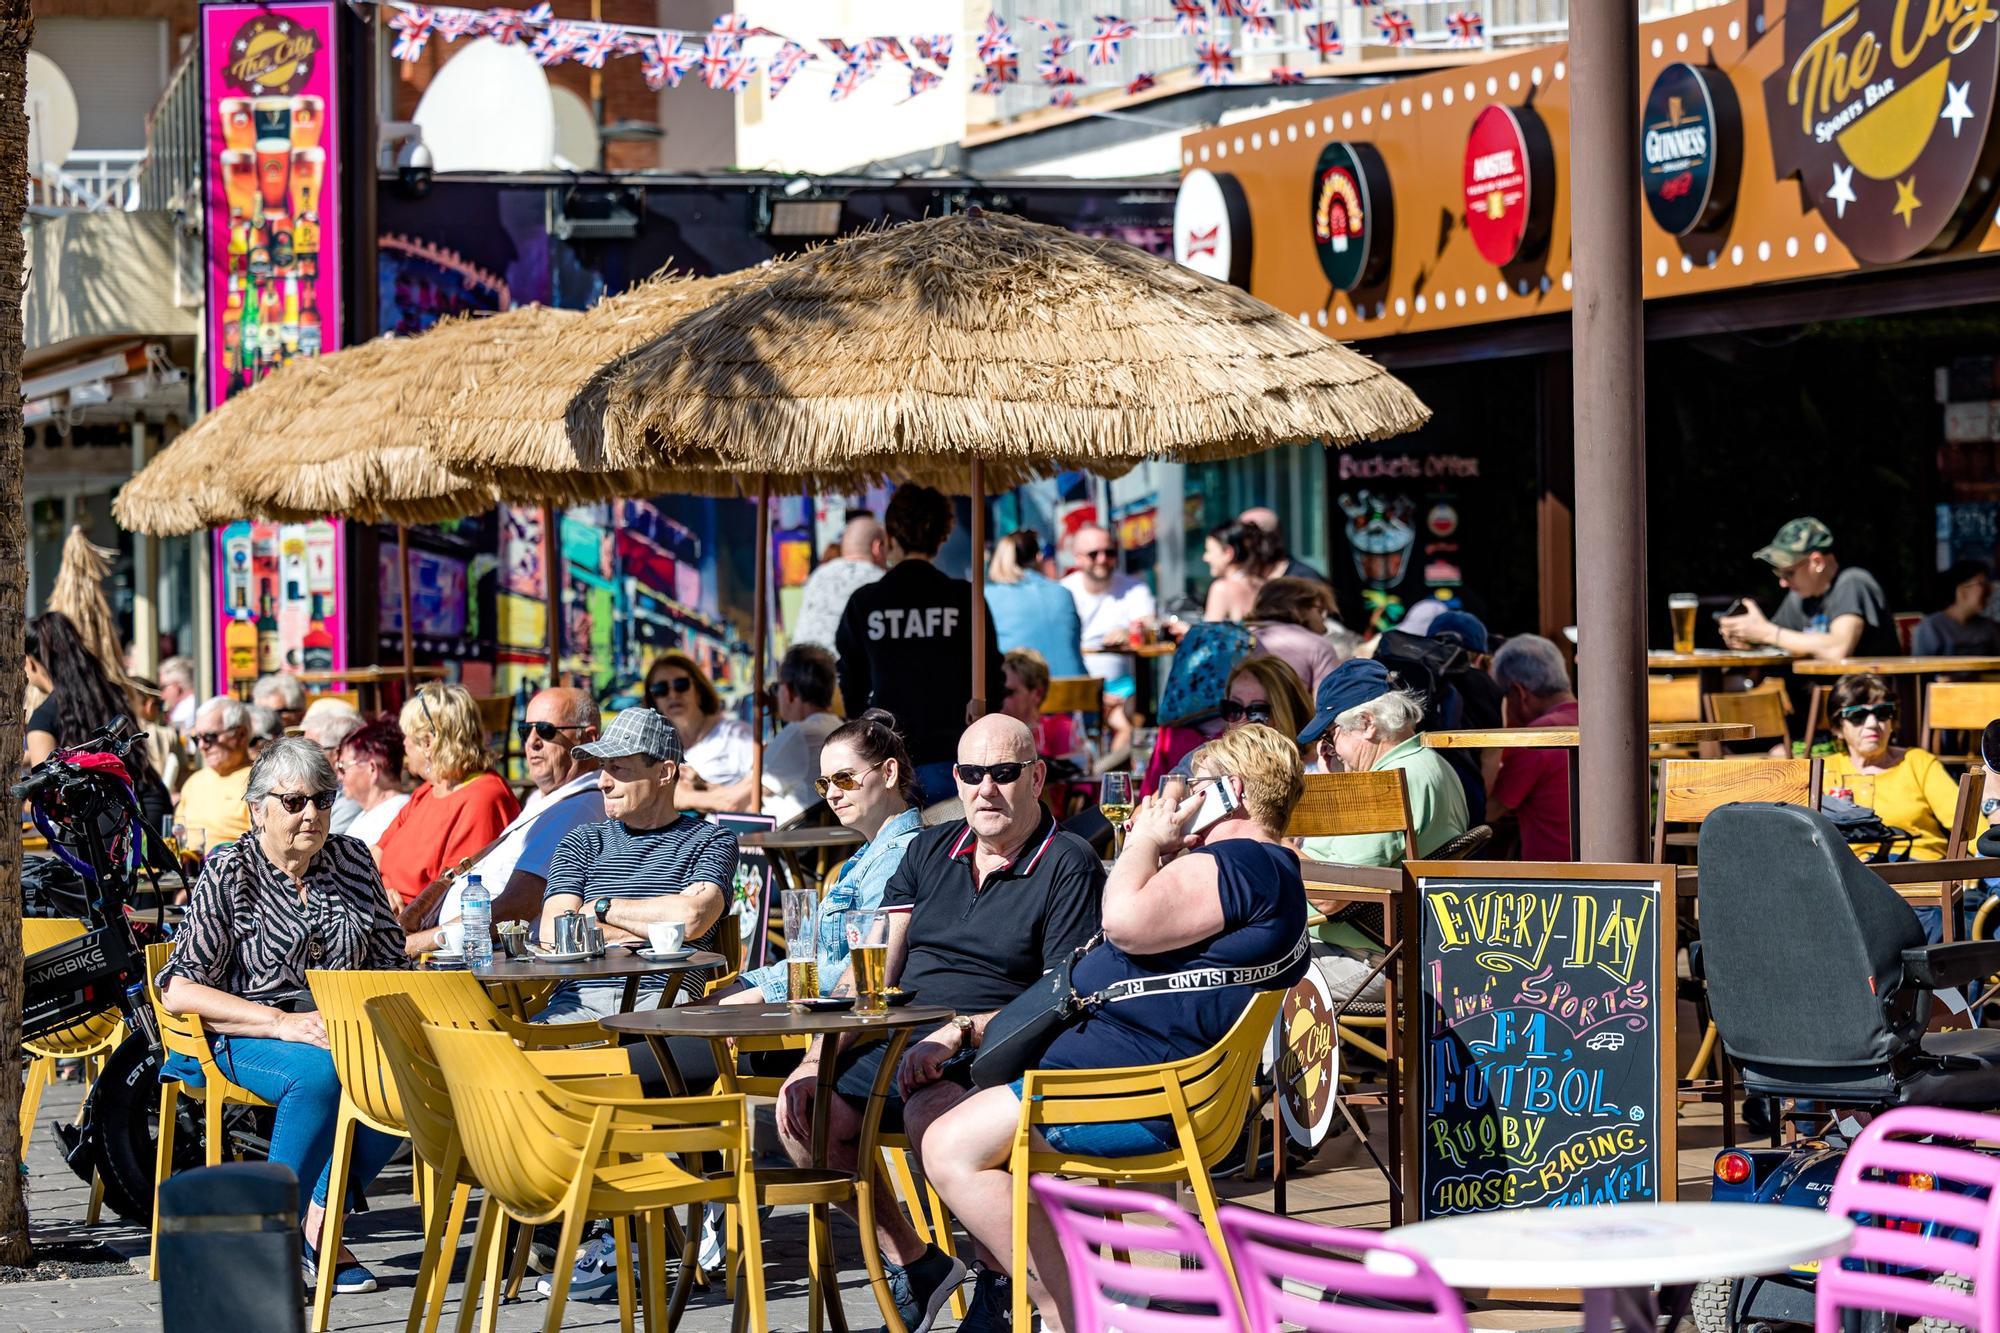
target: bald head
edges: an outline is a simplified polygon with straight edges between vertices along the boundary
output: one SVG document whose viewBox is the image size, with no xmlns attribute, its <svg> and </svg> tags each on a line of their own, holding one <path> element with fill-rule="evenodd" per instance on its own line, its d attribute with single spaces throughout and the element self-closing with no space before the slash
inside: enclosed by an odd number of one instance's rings
<svg viewBox="0 0 2000 1333">
<path fill-rule="evenodd" d="M 546 794 L 597 768 L 597 761 L 575 750 L 576 745 L 598 739 L 601 728 L 601 712 L 593 697 L 586 691 L 565 687 L 544 688 L 532 697 L 523 719 L 529 728 L 522 744 L 527 771 L 538 790 Z"/>
<path fill-rule="evenodd" d="M 850 519 L 843 530 L 839 552 L 843 559 L 873 563 L 879 565 L 886 565 L 886 534 L 882 524 L 872 516 L 864 515 Z"/>
<path fill-rule="evenodd" d="M 954 779 L 970 825 L 984 850 L 997 855 L 1011 855 L 1034 831 L 1043 815 L 1040 799 L 1045 780 L 1044 767 L 1037 756 L 1033 734 L 1025 724 L 1003 714 L 991 714 L 976 721 L 961 737 Z M 968 783 L 964 769 L 967 765 L 979 769 L 978 781 Z M 1005 782 L 993 769 L 1002 766 L 1011 779 Z"/>
</svg>

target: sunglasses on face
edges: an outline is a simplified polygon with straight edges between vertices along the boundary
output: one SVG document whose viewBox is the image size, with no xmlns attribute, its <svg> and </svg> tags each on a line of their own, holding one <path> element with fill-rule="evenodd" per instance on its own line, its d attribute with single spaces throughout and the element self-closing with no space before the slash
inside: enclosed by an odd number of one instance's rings
<svg viewBox="0 0 2000 1333">
<path fill-rule="evenodd" d="M 561 732 L 579 731 L 584 728 L 580 725 L 558 725 L 543 721 L 518 723 L 516 730 L 521 741 L 525 744 L 531 734 L 537 736 L 544 742 L 553 742 Z"/>
<path fill-rule="evenodd" d="M 334 803 L 336 795 L 328 790 L 307 795 L 296 793 L 270 793 L 268 799 L 278 800 L 288 814 L 298 815 L 309 801 L 316 810 L 327 811 Z"/>
<path fill-rule="evenodd" d="M 1893 721 L 1897 713 L 1897 705 L 1891 702 L 1850 706 L 1839 711 L 1842 720 L 1859 725 L 1872 718 L 1886 723 Z"/>
<path fill-rule="evenodd" d="M 225 738 L 235 734 L 233 729 L 219 732 L 191 733 L 190 738 L 198 747 L 205 748 L 213 747 L 221 743 Z"/>
<path fill-rule="evenodd" d="M 1077 559 L 1087 561 L 1112 558 L 1115 553 L 1110 547 L 1096 550 L 1077 552 Z"/>
<path fill-rule="evenodd" d="M 878 762 L 860 770 L 843 769 L 829 776 L 814 779 L 814 785 L 820 796 L 825 797 L 833 787 L 845 792 L 856 791 L 861 785 L 861 776 L 882 766 Z"/>
<path fill-rule="evenodd" d="M 652 684 L 648 689 L 649 697 L 662 698 L 687 692 L 695 687 L 692 678 L 683 676 L 663 679 Z"/>
<path fill-rule="evenodd" d="M 1252 722 L 1269 724 L 1273 718 L 1272 705 L 1268 702 L 1258 702 L 1246 704 L 1233 699 L 1225 699 L 1219 706 L 1220 717 L 1227 723 L 1235 723 L 1246 718 Z"/>
<path fill-rule="evenodd" d="M 954 765 L 954 772 L 958 780 L 966 785 L 976 787 L 980 785 L 989 777 L 999 786 L 1007 786 L 1017 781 L 1029 764 L 1022 762 L 1005 762 L 989 765 L 959 763 Z"/>
</svg>

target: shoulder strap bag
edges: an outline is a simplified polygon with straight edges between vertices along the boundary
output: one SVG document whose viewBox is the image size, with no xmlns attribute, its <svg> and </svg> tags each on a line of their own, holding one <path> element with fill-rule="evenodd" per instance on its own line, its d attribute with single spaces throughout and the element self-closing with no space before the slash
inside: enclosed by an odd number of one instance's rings
<svg viewBox="0 0 2000 1333">
<path fill-rule="evenodd" d="M 1010 1083 L 1032 1068 L 1062 1031 L 1096 1007 L 1152 995 L 1243 987 L 1261 987 L 1287 972 L 1310 951 L 1310 936 L 1303 932 L 1291 951 L 1279 961 L 1248 968 L 1204 967 L 1114 982 L 1089 996 L 1079 995 L 1072 979 L 1074 966 L 1104 938 L 1100 934 L 1075 950 L 1064 962 L 1030 986 L 991 1018 L 972 1062 L 971 1075 L 975 1085 L 986 1089 Z"/>
</svg>

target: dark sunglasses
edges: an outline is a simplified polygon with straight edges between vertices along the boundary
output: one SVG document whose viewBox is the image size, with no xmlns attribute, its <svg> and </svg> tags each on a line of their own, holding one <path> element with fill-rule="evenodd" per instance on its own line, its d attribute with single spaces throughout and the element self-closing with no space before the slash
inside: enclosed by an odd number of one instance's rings
<svg viewBox="0 0 2000 1333">
<path fill-rule="evenodd" d="M 851 792 L 861 787 L 860 776 L 881 767 L 881 762 L 859 770 L 840 770 L 828 777 L 822 777 L 814 779 L 814 785 L 819 794 L 823 797 L 827 795 L 830 789 L 837 788 L 844 792 Z"/>
<path fill-rule="evenodd" d="M 694 681 L 688 677 L 677 677 L 660 680 L 647 687 L 649 696 L 659 698 L 684 693 L 694 688 Z"/>
<path fill-rule="evenodd" d="M 1086 561 L 1109 558 L 1113 558 L 1116 553 L 1111 547 L 1103 549 L 1077 553 L 1077 559 Z"/>
<path fill-rule="evenodd" d="M 1872 704 L 1855 705 L 1841 709 L 1839 715 L 1844 720 L 1858 725 L 1871 717 L 1884 722 L 1893 721 L 1897 714 L 1898 708 L 1894 702 L 1881 702 Z"/>
<path fill-rule="evenodd" d="M 954 773 L 959 781 L 969 786 L 977 787 L 990 776 L 997 786 L 1007 786 L 1017 781 L 1029 764 L 1021 762 L 1004 762 L 990 765 L 959 763 L 954 765 Z"/>
<path fill-rule="evenodd" d="M 554 741 L 561 732 L 584 730 L 583 725 L 558 725 L 543 721 L 518 723 L 516 729 L 520 739 L 524 744 L 532 733 L 545 742 Z"/>
<path fill-rule="evenodd" d="M 219 744 L 224 737 L 233 734 L 235 728 L 218 732 L 190 733 L 189 739 L 199 747 L 207 747 Z"/>
<path fill-rule="evenodd" d="M 334 792 L 322 791 L 310 795 L 293 793 L 270 793 L 268 798 L 279 801 L 287 812 L 294 815 L 299 814 L 309 801 L 317 810 L 325 811 L 331 808 L 336 798 Z"/>
<path fill-rule="evenodd" d="M 1232 699 L 1225 699 L 1219 706 L 1220 717 L 1227 723 L 1234 723 L 1247 717 L 1249 721 L 1269 724 L 1273 716 L 1272 705 L 1268 702 L 1246 704 Z"/>
</svg>

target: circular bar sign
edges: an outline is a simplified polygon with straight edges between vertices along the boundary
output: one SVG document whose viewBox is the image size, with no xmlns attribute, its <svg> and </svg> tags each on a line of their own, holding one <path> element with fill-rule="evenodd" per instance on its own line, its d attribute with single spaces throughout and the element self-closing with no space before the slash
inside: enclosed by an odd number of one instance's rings
<svg viewBox="0 0 2000 1333">
<path fill-rule="evenodd" d="M 1349 291 L 1376 283 L 1388 267 L 1394 229 L 1392 196 L 1387 170 L 1378 152 L 1367 143 L 1329 142 L 1315 163 L 1312 191 L 1312 221 L 1315 251 L 1324 274 L 1336 290 Z"/>
<path fill-rule="evenodd" d="M 1547 134 L 1538 117 L 1531 109 L 1489 105 L 1476 116 L 1466 147 L 1463 170 L 1466 223 L 1480 254 L 1496 266 L 1504 267 L 1536 257 L 1547 243 L 1554 188 L 1554 161 Z"/>
<path fill-rule="evenodd" d="M 1183 176 L 1176 199 L 1174 219 L 1174 248 L 1177 262 L 1209 277 L 1247 288 L 1251 262 L 1251 226 L 1247 200 L 1239 182 L 1231 175 L 1197 168 Z"/>
<path fill-rule="evenodd" d="M 1642 116 L 1641 176 L 1648 209 L 1661 228 L 1676 237 L 1719 226 L 1734 204 L 1740 159 L 1740 121 L 1728 79 L 1686 63 L 1672 63 L 1662 71 L 1649 92 Z"/>
</svg>

